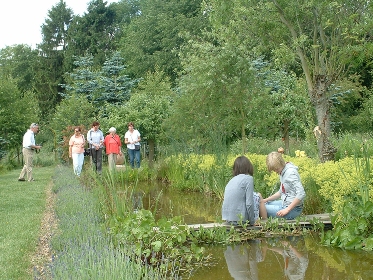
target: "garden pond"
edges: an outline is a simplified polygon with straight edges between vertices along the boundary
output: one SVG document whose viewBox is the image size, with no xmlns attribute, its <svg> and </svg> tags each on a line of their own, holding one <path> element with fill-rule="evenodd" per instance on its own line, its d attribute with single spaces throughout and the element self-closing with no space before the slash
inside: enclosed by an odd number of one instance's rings
<svg viewBox="0 0 373 280">
<path fill-rule="evenodd" d="M 202 279 L 206 280 L 227 279 L 313 279 L 373 279 L 373 253 L 360 250 L 349 251 L 320 245 L 317 237 L 309 235 L 304 237 L 266 238 L 250 241 L 243 244 L 224 246 L 215 245 L 213 246 L 205 245 L 206 251 L 211 257 L 211 264 L 199 267 L 187 275 L 183 275 L 183 279 Z M 187 192 L 182 192 L 174 189 L 168 185 L 162 184 L 150 185 L 139 183 L 134 194 L 135 204 L 146 209 L 156 210 L 156 217 L 182 216 L 186 224 L 195 224 L 219 222 L 221 214 L 221 202 L 217 198 L 199 193 Z"/>
</svg>

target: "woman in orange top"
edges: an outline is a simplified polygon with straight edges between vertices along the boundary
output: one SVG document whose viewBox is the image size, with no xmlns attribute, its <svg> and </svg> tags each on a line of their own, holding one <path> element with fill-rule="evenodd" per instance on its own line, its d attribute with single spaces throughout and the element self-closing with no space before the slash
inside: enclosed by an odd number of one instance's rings
<svg viewBox="0 0 373 280">
<path fill-rule="evenodd" d="M 72 158 L 73 162 L 73 168 L 75 175 L 80 176 L 84 162 L 84 151 L 85 141 L 84 137 L 81 133 L 81 128 L 79 127 L 75 127 L 74 130 L 74 135 L 72 135 L 69 141 L 69 157 Z"/>
<path fill-rule="evenodd" d="M 105 137 L 104 142 L 105 147 L 106 149 L 106 153 L 108 157 L 109 171 L 114 170 L 114 169 L 116 165 L 117 155 L 122 155 L 121 148 L 121 142 L 120 138 L 116 133 L 116 129 L 112 126 L 109 130 L 109 134 Z"/>
</svg>

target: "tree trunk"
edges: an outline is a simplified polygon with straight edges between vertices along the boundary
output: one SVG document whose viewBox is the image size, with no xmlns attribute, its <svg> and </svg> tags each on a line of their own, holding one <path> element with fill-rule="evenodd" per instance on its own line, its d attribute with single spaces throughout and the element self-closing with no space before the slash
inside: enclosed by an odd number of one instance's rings
<svg viewBox="0 0 373 280">
<path fill-rule="evenodd" d="M 325 76 L 319 74 L 315 79 L 314 91 L 312 95 L 314 98 L 314 102 L 319 130 L 321 132 L 314 136 L 316 136 L 320 162 L 325 162 L 330 160 L 334 160 L 336 149 L 332 144 L 329 139 L 331 134 L 330 117 L 330 104 L 329 100 L 326 95 L 327 89 L 327 84 Z"/>
</svg>

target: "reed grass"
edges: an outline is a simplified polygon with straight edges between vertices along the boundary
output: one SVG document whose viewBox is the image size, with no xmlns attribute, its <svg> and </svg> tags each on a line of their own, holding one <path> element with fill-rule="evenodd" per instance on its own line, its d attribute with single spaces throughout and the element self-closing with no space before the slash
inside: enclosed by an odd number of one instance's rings
<svg viewBox="0 0 373 280">
<path fill-rule="evenodd" d="M 56 213 L 59 221 L 59 228 L 58 233 L 54 237 L 52 243 L 55 254 L 53 261 L 49 266 L 49 271 L 52 278 L 59 279 L 161 279 L 166 279 L 166 275 L 170 271 L 162 272 L 155 268 L 150 267 L 137 262 L 135 257 L 124 248 L 115 248 L 110 238 L 106 233 L 104 225 L 104 217 L 99 208 L 103 205 L 92 189 L 96 187 L 92 185 L 90 189 L 83 187 L 80 181 L 72 175 L 72 171 L 64 166 L 57 169 L 55 177 L 55 191 L 57 195 Z"/>
</svg>

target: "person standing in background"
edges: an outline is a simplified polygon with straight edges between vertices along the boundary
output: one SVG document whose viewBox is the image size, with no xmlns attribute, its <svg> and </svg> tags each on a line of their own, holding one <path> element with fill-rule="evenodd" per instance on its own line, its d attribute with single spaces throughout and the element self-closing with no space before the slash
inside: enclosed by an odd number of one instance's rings
<svg viewBox="0 0 373 280">
<path fill-rule="evenodd" d="M 111 171 L 115 170 L 116 165 L 117 155 L 122 155 L 121 148 L 121 142 L 120 138 L 116 133 L 116 129 L 112 126 L 109 130 L 109 134 L 105 137 L 104 142 L 105 147 L 106 149 L 106 153 L 108 157 L 109 170 Z"/>
<path fill-rule="evenodd" d="M 72 158 L 73 162 L 73 166 L 74 174 L 78 176 L 79 177 L 81 173 L 84 162 L 84 151 L 85 141 L 84 137 L 81 133 L 81 128 L 77 126 L 77 127 L 74 128 L 74 135 L 72 135 L 69 141 L 69 157 Z"/>
<path fill-rule="evenodd" d="M 136 167 L 140 169 L 141 155 L 140 150 L 140 146 L 141 136 L 138 130 L 134 129 L 134 125 L 133 122 L 129 122 L 128 125 L 128 130 L 125 134 L 125 144 L 127 144 L 127 148 L 131 167 L 134 168 L 135 166 L 134 161 L 136 161 Z"/>
<path fill-rule="evenodd" d="M 41 146 L 35 144 L 35 136 L 39 131 L 39 125 L 36 123 L 32 123 L 26 133 L 24 134 L 23 139 L 23 147 L 22 151 L 24 160 L 25 163 L 18 179 L 18 181 L 26 181 L 25 176 L 27 173 L 27 179 L 30 183 L 30 181 L 34 181 L 34 179 L 32 175 L 33 161 L 33 157 L 35 150 L 37 150 L 41 148 Z"/>
<path fill-rule="evenodd" d="M 99 122 L 96 121 L 92 123 L 92 128 L 88 131 L 87 136 L 87 140 L 89 144 L 92 161 L 94 165 L 95 169 L 96 172 L 101 175 L 102 171 L 102 153 L 104 138 L 103 132 L 99 129 L 100 125 Z"/>
</svg>

